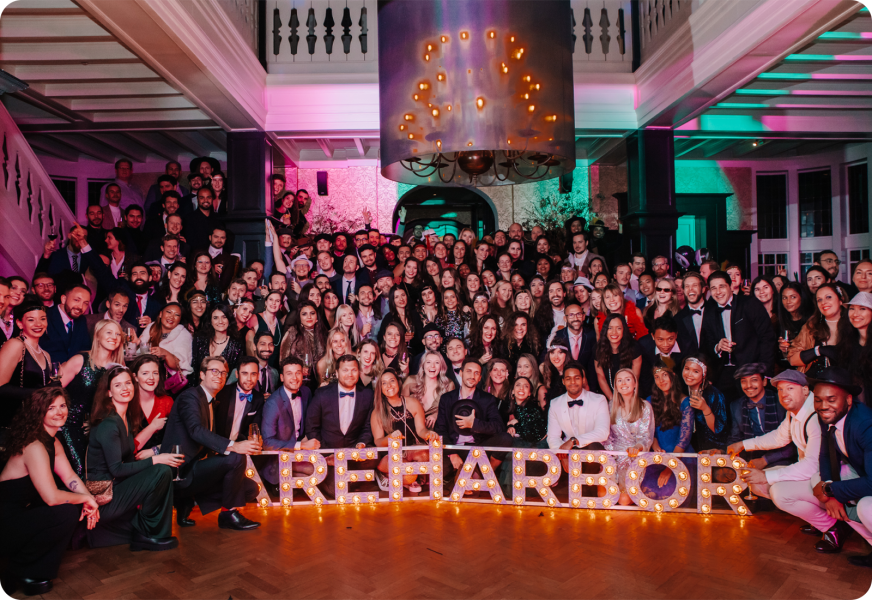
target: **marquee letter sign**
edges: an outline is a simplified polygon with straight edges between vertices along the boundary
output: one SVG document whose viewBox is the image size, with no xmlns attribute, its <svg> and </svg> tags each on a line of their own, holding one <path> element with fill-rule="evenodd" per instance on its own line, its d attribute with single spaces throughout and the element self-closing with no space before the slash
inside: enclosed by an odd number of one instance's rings
<svg viewBox="0 0 872 600">
<path fill-rule="evenodd" d="M 538 501 L 527 498 L 527 489 L 534 489 L 545 506 L 559 508 L 615 509 L 660 512 L 680 511 L 707 514 L 729 512 L 714 509 L 713 497 L 721 496 L 733 515 L 748 516 L 752 514 L 740 495 L 749 486 L 739 478 L 740 470 L 748 466 L 744 460 L 723 455 L 672 454 L 663 452 L 646 452 L 630 458 L 626 452 L 574 449 L 567 452 L 533 448 L 501 449 L 497 448 L 445 446 L 440 438 L 433 440 L 425 447 L 415 446 L 412 451 L 427 451 L 428 461 L 407 461 L 401 439 L 391 438 L 387 448 L 282 451 L 263 454 L 275 454 L 279 464 L 279 502 L 272 502 L 251 459 L 247 457 L 246 475 L 258 484 L 258 506 L 293 506 L 293 490 L 302 490 L 314 505 L 335 504 L 353 504 L 404 501 L 404 478 L 429 477 L 429 499 L 458 502 L 483 500 L 465 498 L 469 492 L 486 492 L 494 504 L 539 505 Z M 349 463 L 368 461 L 371 467 L 383 456 L 387 451 L 388 490 L 386 499 L 377 491 L 351 491 L 352 485 L 376 481 L 375 470 L 349 468 Z M 647 469 L 657 467 L 670 470 L 675 484 L 668 495 L 651 497 L 642 485 Z M 450 496 L 443 498 L 445 453 L 467 455 L 456 476 Z M 488 453 L 505 453 L 505 463 L 500 468 L 511 468 L 511 490 L 502 489 Z M 318 487 L 330 473 L 325 454 L 332 452 L 335 500 L 328 500 Z M 568 476 L 568 497 L 563 501 L 554 493 L 554 486 L 565 470 Z M 293 466 L 300 463 L 311 465 L 312 474 L 294 475 Z M 538 463 L 543 474 L 527 475 L 528 463 Z M 622 490 L 633 503 L 624 507 L 619 504 Z M 684 507 L 695 492 L 696 507 Z"/>
</svg>

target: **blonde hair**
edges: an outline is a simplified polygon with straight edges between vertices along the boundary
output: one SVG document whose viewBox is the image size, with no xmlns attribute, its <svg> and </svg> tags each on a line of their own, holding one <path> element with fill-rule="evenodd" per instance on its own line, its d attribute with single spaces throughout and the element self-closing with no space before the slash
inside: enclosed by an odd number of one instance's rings
<svg viewBox="0 0 872 600">
<path fill-rule="evenodd" d="M 338 367 L 337 360 L 334 356 L 332 345 L 333 339 L 338 335 L 343 335 L 346 339 L 345 349 L 342 355 L 351 353 L 351 348 L 349 342 L 347 333 L 341 329 L 334 328 L 328 333 L 325 348 L 325 355 L 326 360 L 325 365 L 325 373 L 336 373 Z"/>
<path fill-rule="evenodd" d="M 440 369 L 436 379 L 436 387 L 434 391 L 434 406 L 437 406 L 442 394 L 447 391 L 451 381 L 446 377 L 447 369 L 446 363 L 441 353 L 437 352 L 426 351 L 421 359 L 412 394 L 424 407 L 425 383 L 426 378 L 425 369 L 425 364 L 427 359 L 432 356 L 438 358 L 440 363 Z"/>
<path fill-rule="evenodd" d="M 357 326 L 356 315 L 352 307 L 347 304 L 342 304 L 337 307 L 335 312 L 333 329 L 342 329 L 341 324 L 341 317 L 346 313 L 350 313 L 354 318 L 351 326 L 348 330 L 344 330 L 349 340 L 349 345 L 353 347 L 357 345 L 361 342 L 361 335 Z"/>
<path fill-rule="evenodd" d="M 630 401 L 632 405 L 626 421 L 631 423 L 636 421 L 642 417 L 644 409 L 642 401 L 638 394 L 638 381 L 632 370 L 627 368 L 619 369 L 615 374 L 614 379 L 616 383 L 618 376 L 622 373 L 629 373 L 632 377 L 634 381 L 634 388 L 633 395 Z M 615 385 L 609 411 L 611 424 L 615 424 L 624 400 Z"/>
<path fill-rule="evenodd" d="M 655 282 L 655 301 L 645 308 L 643 316 L 646 319 L 650 319 L 653 323 L 658 305 L 656 298 L 656 287 L 662 283 L 668 283 L 670 288 L 672 289 L 672 294 L 670 302 L 667 305 L 667 312 L 674 317 L 679 310 L 679 304 L 677 290 L 677 286 L 671 278 L 667 277 L 657 278 Z"/>
<path fill-rule="evenodd" d="M 89 359 L 95 354 L 100 347 L 100 333 L 108 326 L 116 326 L 120 335 L 121 341 L 115 351 L 111 353 L 108 358 L 107 363 L 116 363 L 120 365 L 124 365 L 124 346 L 127 336 L 122 329 L 120 324 L 112 320 L 103 319 L 99 321 L 95 327 L 91 349 L 89 353 Z"/>
</svg>

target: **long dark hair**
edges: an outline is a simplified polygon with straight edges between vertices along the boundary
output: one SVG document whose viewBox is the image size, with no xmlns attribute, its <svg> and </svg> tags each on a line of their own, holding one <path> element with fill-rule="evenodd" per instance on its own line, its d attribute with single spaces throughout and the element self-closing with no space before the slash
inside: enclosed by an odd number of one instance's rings
<svg viewBox="0 0 872 600">
<path fill-rule="evenodd" d="M 163 306 L 156 320 L 152 324 L 149 336 L 149 346 L 158 346 L 162 338 L 163 330 L 162 319 L 160 316 L 165 309 L 174 306 L 178 307 L 181 314 L 184 315 L 184 311 L 180 303 L 176 302 L 169 302 Z M 183 326 L 181 322 L 175 327 Z"/>
<path fill-rule="evenodd" d="M 814 312 L 807 322 L 807 326 L 814 339 L 816 344 L 829 340 L 830 336 L 830 329 L 826 322 L 825 318 L 817 305 L 816 296 L 818 292 L 823 289 L 830 289 L 842 303 L 837 330 L 838 341 L 837 346 L 842 347 L 841 350 L 846 350 L 844 342 L 848 340 L 852 329 L 853 329 L 847 316 L 847 310 L 837 285 L 832 283 L 823 283 L 815 293 L 814 302 Z M 842 352 L 840 351 L 840 358 L 846 358 L 850 359 L 850 350 L 847 357 L 841 356 Z"/>
<path fill-rule="evenodd" d="M 129 432 L 134 436 L 141 430 L 143 415 L 139 402 L 139 392 L 132 372 L 126 367 L 118 365 L 113 367 L 103 374 L 97 386 L 91 411 L 90 424 L 92 431 L 103 420 L 116 412 L 112 399 L 109 395 L 109 391 L 112 381 L 119 376 L 126 374 L 130 379 L 134 389 L 133 399 L 129 403 L 126 415 Z"/>
<path fill-rule="evenodd" d="M 655 384 L 652 389 L 651 400 L 655 422 L 659 426 L 661 430 L 666 430 L 671 429 L 679 425 L 681 421 L 681 412 L 680 407 L 682 399 L 681 387 L 677 385 L 675 373 L 671 369 L 664 367 L 658 367 L 653 370 L 655 374 L 659 371 L 665 374 L 670 378 L 671 384 L 669 392 L 665 393 Z"/>
<path fill-rule="evenodd" d="M 623 331 L 618 350 L 620 358 L 620 368 L 631 368 L 633 359 L 633 349 L 634 341 L 629 331 L 629 328 L 622 314 L 615 313 L 611 313 L 606 315 L 597 344 L 595 356 L 596 360 L 603 369 L 610 368 L 611 363 L 612 351 L 611 344 L 608 338 L 607 332 L 612 320 L 620 320 Z"/>
<path fill-rule="evenodd" d="M 181 298 L 183 293 L 186 289 L 187 284 L 189 280 L 188 271 L 188 266 L 182 262 L 178 261 L 173 263 L 168 267 L 159 284 L 157 296 L 164 302 L 169 301 L 171 290 L 170 291 L 169 276 L 173 271 L 179 268 L 185 269 L 186 275 L 185 280 L 180 288 L 178 297 Z"/>
<path fill-rule="evenodd" d="M 778 318 L 780 331 L 788 330 L 792 332 L 798 332 L 797 324 L 783 304 L 783 295 L 787 290 L 791 290 L 797 293 L 800 298 L 800 303 L 799 312 L 801 316 L 799 324 L 800 328 L 809 318 L 812 312 L 808 302 L 803 285 L 797 282 L 787 281 L 778 293 Z"/>
<path fill-rule="evenodd" d="M 227 333 L 231 339 L 239 340 L 239 332 L 235 317 L 227 304 L 223 303 L 219 303 L 207 310 L 203 317 L 200 330 L 195 335 L 199 337 L 204 338 L 207 344 L 211 342 L 215 334 L 214 328 L 211 322 L 212 315 L 217 311 L 221 312 L 229 321 Z"/>
<path fill-rule="evenodd" d="M 482 317 L 476 328 L 471 333 L 470 350 L 469 355 L 474 357 L 483 354 L 484 350 L 483 333 L 483 326 L 489 320 L 493 320 L 496 331 L 495 337 L 491 343 L 492 354 L 495 358 L 499 354 L 502 346 L 502 342 L 498 316 L 488 313 Z"/>
<path fill-rule="evenodd" d="M 527 335 L 524 340 L 528 342 L 529 353 L 538 356 L 541 350 L 539 336 L 536 329 L 533 325 L 531 316 L 522 311 L 514 311 L 505 321 L 501 334 L 504 347 L 507 356 L 510 356 L 509 349 L 514 345 L 520 346 L 515 339 L 513 330 L 520 319 L 524 319 L 527 323 Z"/>
<path fill-rule="evenodd" d="M 153 355 L 149 354 L 145 354 L 135 358 L 129 365 L 130 371 L 134 379 L 134 383 L 138 385 L 136 378 L 139 369 L 144 365 L 150 363 L 156 364 L 159 368 L 159 379 L 158 384 L 154 391 L 156 397 L 168 396 L 165 387 L 165 370 L 160 368 L 162 363 L 160 359 Z M 199 365 L 194 366 L 199 370 Z"/>
<path fill-rule="evenodd" d="M 289 320 L 289 326 L 280 344 L 280 356 L 282 360 L 292 355 L 301 357 L 304 352 L 310 351 L 313 364 L 325 354 L 326 331 L 317 306 L 309 300 L 304 300 L 298 304 L 297 310 L 292 313 L 297 318 Z M 316 320 L 313 330 L 313 338 L 311 348 L 308 341 L 306 332 L 299 317 L 302 310 L 308 306 L 316 312 Z"/>
<path fill-rule="evenodd" d="M 206 251 L 197 251 L 187 260 L 188 270 L 188 275 L 186 281 L 186 286 L 194 287 L 198 279 L 198 273 L 196 270 L 196 264 L 200 257 L 205 256 L 209 258 L 210 262 L 210 268 L 206 276 L 206 286 L 216 286 L 217 288 L 218 283 L 215 277 L 212 269 L 212 265 L 214 262 L 210 254 Z"/>
<path fill-rule="evenodd" d="M 23 453 L 24 449 L 34 441 L 38 441 L 44 445 L 50 456 L 54 456 L 54 437 L 48 434 L 44 426 L 45 417 L 51 405 L 59 395 L 63 397 L 68 407 L 72 404 L 68 393 L 63 387 L 49 386 L 34 391 L 25 401 L 14 417 L 10 425 L 10 432 L 1 458 L 4 463 L 13 457 Z"/>
</svg>

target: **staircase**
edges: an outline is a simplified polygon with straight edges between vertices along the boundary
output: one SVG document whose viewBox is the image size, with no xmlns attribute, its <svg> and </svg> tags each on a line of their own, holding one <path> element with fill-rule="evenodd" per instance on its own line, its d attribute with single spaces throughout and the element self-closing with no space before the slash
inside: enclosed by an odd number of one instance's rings
<svg viewBox="0 0 872 600">
<path fill-rule="evenodd" d="M 58 234 L 58 246 L 62 247 L 70 229 L 75 222 L 75 216 L 62 197 L 30 146 L 4 106 L 0 104 L 0 166 L 2 170 L 2 182 L 0 186 L 0 276 L 21 275 L 30 281 L 49 234 L 53 227 Z"/>
</svg>

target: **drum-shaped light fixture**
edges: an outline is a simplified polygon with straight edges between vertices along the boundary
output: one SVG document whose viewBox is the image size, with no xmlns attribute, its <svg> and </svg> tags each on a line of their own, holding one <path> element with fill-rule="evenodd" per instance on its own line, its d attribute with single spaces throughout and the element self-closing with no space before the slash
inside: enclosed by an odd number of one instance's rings
<svg viewBox="0 0 872 600">
<path fill-rule="evenodd" d="M 378 3 L 379 41 L 380 134 L 382 175 L 400 183 L 431 185 L 493 185 L 521 183 L 561 176 L 575 168 L 574 107 L 571 41 L 571 13 L 569 0 L 383 0 Z"/>
</svg>

